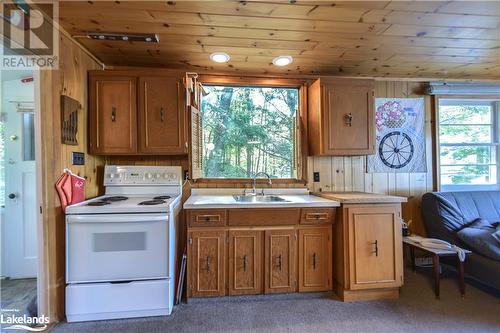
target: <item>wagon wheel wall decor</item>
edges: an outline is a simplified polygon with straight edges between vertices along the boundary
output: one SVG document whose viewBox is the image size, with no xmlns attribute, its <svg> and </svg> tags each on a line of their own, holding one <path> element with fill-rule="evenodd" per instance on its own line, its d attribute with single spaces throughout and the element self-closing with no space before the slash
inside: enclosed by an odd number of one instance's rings
<svg viewBox="0 0 500 333">
<path fill-rule="evenodd" d="M 383 163 L 387 166 L 394 169 L 399 169 L 405 167 L 411 160 L 413 156 L 414 152 L 414 146 L 412 141 L 410 137 L 405 133 L 398 131 L 395 131 L 387 133 L 380 142 L 379 147 L 379 155 Z"/>
</svg>

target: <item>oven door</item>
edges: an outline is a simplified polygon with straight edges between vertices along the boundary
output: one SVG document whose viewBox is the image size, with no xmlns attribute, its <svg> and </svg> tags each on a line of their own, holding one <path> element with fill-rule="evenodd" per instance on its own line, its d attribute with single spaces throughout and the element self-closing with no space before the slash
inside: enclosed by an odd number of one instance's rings
<svg viewBox="0 0 500 333">
<path fill-rule="evenodd" d="M 167 214 L 104 214 L 102 215 L 67 215 L 66 220 L 66 282 L 71 283 L 77 283 L 107 281 L 120 281 L 163 278 L 168 278 L 167 270 L 169 257 L 168 248 L 169 231 Z"/>
</svg>

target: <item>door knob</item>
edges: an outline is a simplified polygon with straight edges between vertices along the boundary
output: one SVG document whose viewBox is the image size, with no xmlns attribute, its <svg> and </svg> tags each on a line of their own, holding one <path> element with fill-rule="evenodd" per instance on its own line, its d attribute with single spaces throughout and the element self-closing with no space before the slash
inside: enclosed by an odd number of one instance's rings
<svg viewBox="0 0 500 333">
<path fill-rule="evenodd" d="M 16 135 L 12 135 L 8 138 L 12 141 L 16 141 L 18 138 L 18 136 Z"/>
<path fill-rule="evenodd" d="M 16 194 L 14 193 L 10 193 L 8 196 L 9 199 L 15 199 L 16 198 Z"/>
</svg>

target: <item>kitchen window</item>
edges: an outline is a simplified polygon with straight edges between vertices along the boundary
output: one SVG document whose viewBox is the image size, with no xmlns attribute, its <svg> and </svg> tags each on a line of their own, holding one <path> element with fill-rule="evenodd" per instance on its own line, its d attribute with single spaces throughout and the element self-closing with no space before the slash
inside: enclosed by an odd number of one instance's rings
<svg viewBox="0 0 500 333">
<path fill-rule="evenodd" d="M 199 123 L 192 120 L 193 126 L 193 142 L 201 145 L 198 158 L 194 155 L 194 159 L 201 159 L 201 168 L 199 178 L 248 179 L 260 172 L 264 172 L 276 179 L 295 179 L 300 178 L 300 137 L 299 132 L 301 92 L 301 86 L 242 84 L 220 84 L 204 83 L 204 95 L 202 99 L 199 115 Z"/>
<path fill-rule="evenodd" d="M 438 119 L 439 123 L 439 165 L 441 190 L 475 190 L 499 188 L 499 170 L 498 166 L 499 150 L 499 101 L 495 100 L 465 99 L 439 99 Z"/>
</svg>

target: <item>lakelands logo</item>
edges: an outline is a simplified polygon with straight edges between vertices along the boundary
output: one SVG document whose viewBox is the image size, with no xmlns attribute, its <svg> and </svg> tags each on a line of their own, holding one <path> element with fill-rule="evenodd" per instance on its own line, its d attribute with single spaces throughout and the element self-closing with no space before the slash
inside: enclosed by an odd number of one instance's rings
<svg viewBox="0 0 500 333">
<path fill-rule="evenodd" d="M 38 2 L 2 1 L 2 43 L 0 70 L 39 69 L 58 69 L 58 57 L 59 47 L 58 31 L 56 27 L 58 23 L 58 2 Z"/>
<path fill-rule="evenodd" d="M 17 316 L 14 314 L 5 315 L 3 312 L 0 316 L 0 324 L 10 326 L 2 327 L 2 329 L 9 330 L 24 330 L 32 332 L 41 332 L 45 331 L 48 327 L 49 322 L 49 318 L 43 315 L 40 317 L 30 317 L 25 314 L 21 316 Z"/>
</svg>

